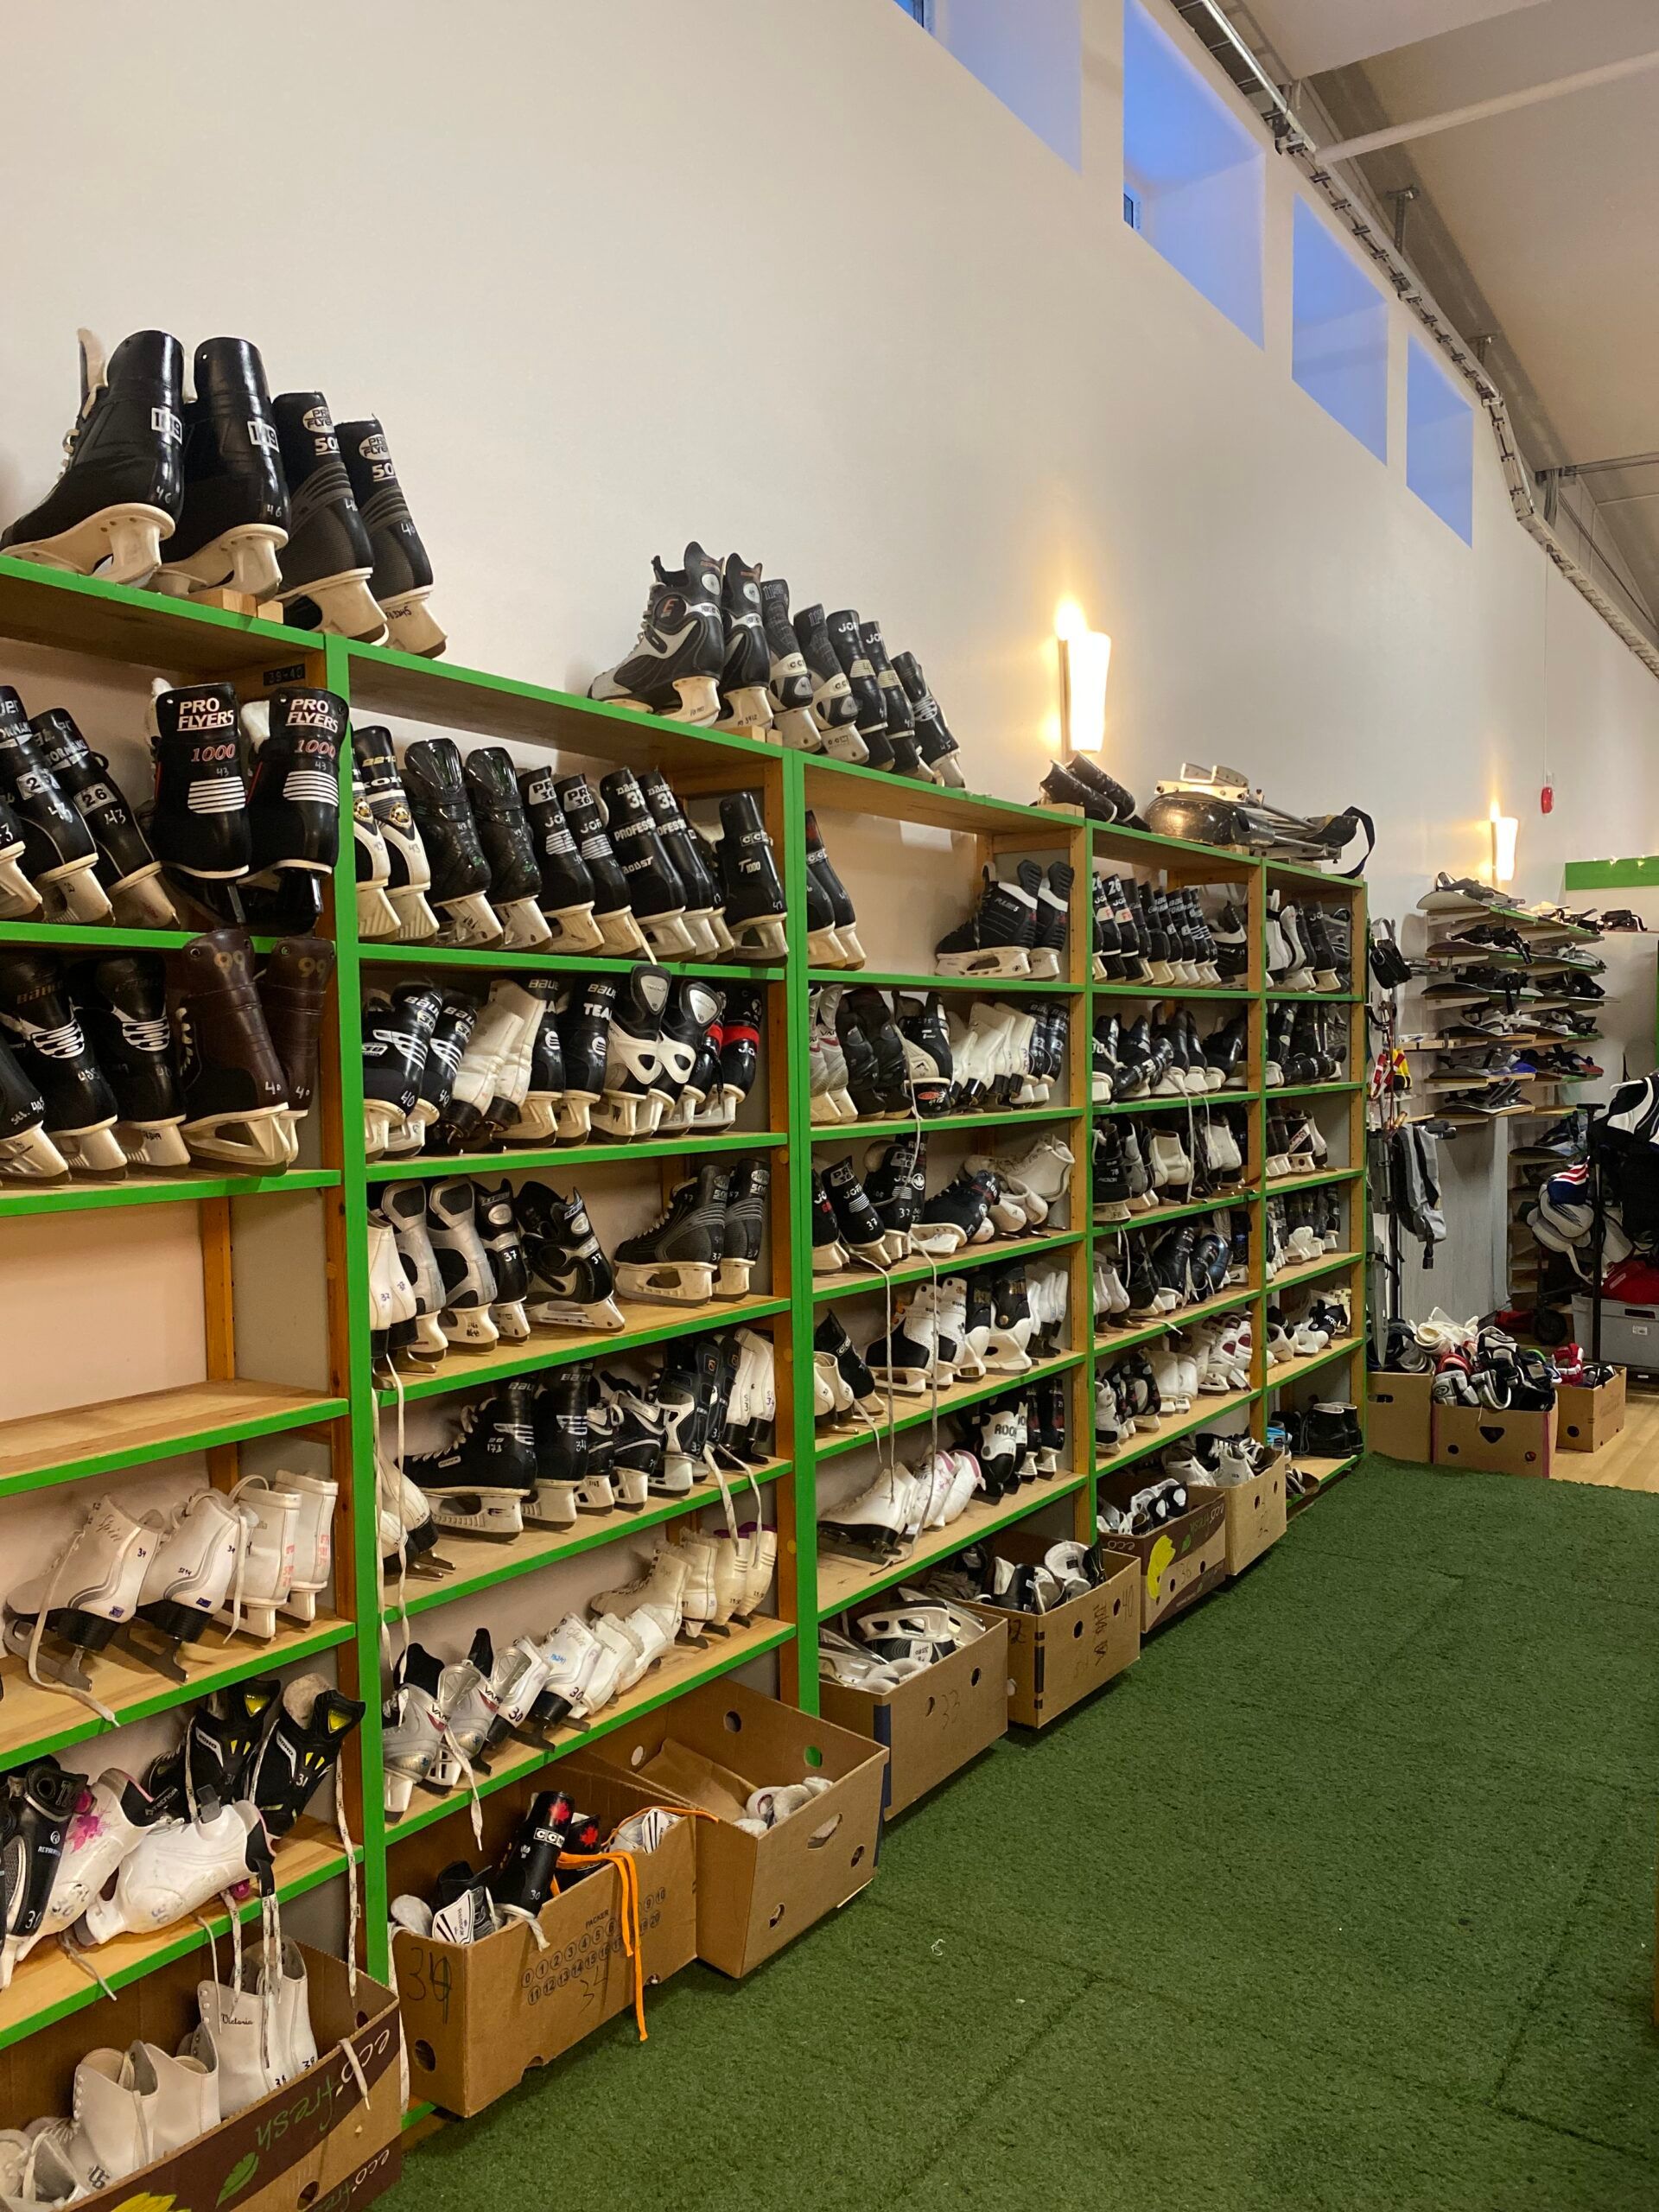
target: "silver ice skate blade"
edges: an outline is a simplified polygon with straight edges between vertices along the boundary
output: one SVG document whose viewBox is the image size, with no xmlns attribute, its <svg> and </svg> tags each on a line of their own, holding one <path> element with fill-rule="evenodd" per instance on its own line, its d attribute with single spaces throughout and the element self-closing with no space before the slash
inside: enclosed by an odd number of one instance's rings
<svg viewBox="0 0 1659 2212">
<path fill-rule="evenodd" d="M 223 532 L 188 556 L 162 564 L 156 575 L 153 588 L 166 594 L 181 598 L 219 588 L 260 601 L 276 597 L 282 581 L 277 553 L 289 542 L 287 530 L 274 524 L 245 524 Z"/>
<path fill-rule="evenodd" d="M 624 1295 L 646 1301 L 690 1304 L 711 1302 L 714 1294 L 715 1264 L 683 1262 L 616 1263 L 618 1290 Z"/>
</svg>

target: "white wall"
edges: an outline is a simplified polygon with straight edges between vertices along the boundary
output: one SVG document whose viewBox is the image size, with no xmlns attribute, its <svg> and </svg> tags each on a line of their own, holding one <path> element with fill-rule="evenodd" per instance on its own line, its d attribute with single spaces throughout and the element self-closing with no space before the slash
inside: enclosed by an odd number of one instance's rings
<svg viewBox="0 0 1659 2212">
<path fill-rule="evenodd" d="M 188 56 L 140 10 L 53 10 L 0 0 L 8 89 L 7 219 L 0 234 L 0 518 L 39 495 L 73 411 L 74 327 L 245 334 L 263 346 L 274 390 L 321 385 L 340 415 L 380 414 L 440 578 L 436 602 L 458 660 L 581 687 L 632 639 L 652 553 L 673 557 L 690 534 L 788 575 L 796 594 L 881 616 L 890 645 L 918 651 L 982 789 L 1027 798 L 1057 737 L 1052 614 L 1067 594 L 1115 636 L 1109 763 L 1143 795 L 1184 758 L 1234 761 L 1293 807 L 1367 806 L 1379 819 L 1374 904 L 1398 912 L 1436 868 L 1477 868 L 1493 798 L 1521 817 L 1521 894 L 1554 892 L 1564 858 L 1650 846 L 1659 793 L 1659 690 L 1512 522 L 1490 436 L 1478 423 L 1472 550 L 1407 491 L 1403 472 L 1405 314 L 1391 302 L 1391 459 L 1381 465 L 1290 378 L 1291 166 L 1268 156 L 1265 346 L 1246 339 L 1122 225 L 1118 0 L 1084 0 L 1083 162 L 1075 171 L 888 0 L 720 0 L 696 11 L 649 0 L 501 0 L 465 20 L 435 0 L 289 1 L 278 43 L 305 60 L 302 99 L 271 107 L 272 23 L 249 9 L 213 10 L 193 25 Z M 1549 818 L 1535 804 L 1547 768 L 1558 794 Z"/>
</svg>

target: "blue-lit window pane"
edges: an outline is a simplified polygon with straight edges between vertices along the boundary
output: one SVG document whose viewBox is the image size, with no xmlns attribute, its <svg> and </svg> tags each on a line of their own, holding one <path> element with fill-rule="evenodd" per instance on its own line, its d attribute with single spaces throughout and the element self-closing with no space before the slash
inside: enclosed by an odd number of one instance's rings
<svg viewBox="0 0 1659 2212">
<path fill-rule="evenodd" d="M 1299 198 L 1295 203 L 1294 243 L 1293 371 L 1295 382 L 1380 459 L 1387 457 L 1388 324 L 1386 302 L 1349 251 L 1327 229 L 1310 205 Z"/>
<path fill-rule="evenodd" d="M 912 19 L 925 26 L 927 0 L 898 0 L 898 3 Z"/>
<path fill-rule="evenodd" d="M 1472 543 L 1473 403 L 1415 337 L 1409 340 L 1408 371 L 1407 478 L 1410 489 L 1465 541 Z"/>
<path fill-rule="evenodd" d="M 1124 186 L 1141 207 L 1140 232 L 1160 255 L 1259 346 L 1263 339 L 1262 267 L 1263 161 L 1261 145 L 1240 118 L 1135 0 L 1126 0 L 1124 14 Z"/>
</svg>

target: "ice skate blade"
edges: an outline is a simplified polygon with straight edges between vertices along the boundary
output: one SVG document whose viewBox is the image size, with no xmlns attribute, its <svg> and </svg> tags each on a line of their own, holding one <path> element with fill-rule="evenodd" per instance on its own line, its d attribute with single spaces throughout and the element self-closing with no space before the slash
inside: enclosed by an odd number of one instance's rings
<svg viewBox="0 0 1659 2212">
<path fill-rule="evenodd" d="M 713 676 L 689 675 L 673 678 L 673 688 L 678 701 L 677 709 L 661 709 L 665 717 L 702 728 L 713 726 L 718 720 L 721 709 L 717 681 Z"/>
<path fill-rule="evenodd" d="M 837 1273 L 844 1271 L 849 1264 L 848 1252 L 838 1243 L 814 1247 L 812 1256 L 812 1273 L 817 1274 Z"/>
<path fill-rule="evenodd" d="M 428 1122 L 413 1114 L 407 1117 L 393 1114 L 391 1120 L 385 1156 L 395 1159 L 405 1158 L 423 1151 Z"/>
<path fill-rule="evenodd" d="M 619 1332 L 627 1325 L 614 1300 L 607 1299 L 584 1305 L 557 1300 L 541 1300 L 527 1307 L 528 1318 L 537 1326 Z"/>
<path fill-rule="evenodd" d="M 368 589 L 369 568 L 340 572 L 329 577 L 286 585 L 276 594 L 286 609 L 300 598 L 310 599 L 320 611 L 321 632 L 372 645 L 385 642 L 388 628 L 383 612 Z"/>
<path fill-rule="evenodd" d="M 764 741 L 771 737 L 774 718 L 772 702 L 766 686 L 744 686 L 728 692 L 723 702 L 724 711 L 715 727 L 719 733 L 742 734 Z"/>
<path fill-rule="evenodd" d="M 698 959 L 716 960 L 723 951 L 729 949 L 729 939 L 724 930 L 723 918 L 716 909 L 696 910 L 687 909 L 682 918 L 683 925 L 691 939 L 691 956 Z"/>
<path fill-rule="evenodd" d="M 685 1303 L 709 1303 L 714 1296 L 715 1264 L 683 1262 L 628 1263 L 618 1262 L 616 1268 L 618 1288 L 623 1295 L 650 1302 Z"/>
<path fill-rule="evenodd" d="M 1032 976 L 1031 958 L 1022 947 L 1006 948 L 986 948 L 968 952 L 936 955 L 936 972 L 941 976 L 1014 979 Z"/>
<path fill-rule="evenodd" d="M 553 939 L 552 929 L 539 908 L 531 899 L 504 903 L 498 911 L 504 931 L 502 950 L 524 950 L 550 944 Z"/>
<path fill-rule="evenodd" d="M 54 1138 L 72 1172 L 99 1179 L 121 1179 L 128 1173 L 128 1161 L 112 1120 L 84 1130 L 53 1132 Z"/>
<path fill-rule="evenodd" d="M 118 1122 L 115 1133 L 130 1166 L 154 1172 L 175 1172 L 190 1166 L 190 1153 L 180 1132 L 180 1121 L 152 1123 Z"/>
<path fill-rule="evenodd" d="M 827 758 L 854 765 L 866 765 L 869 759 L 869 748 L 854 724 L 849 723 L 827 729 L 823 734 L 822 749 Z"/>
<path fill-rule="evenodd" d="M 70 1173 L 67 1160 L 40 1127 L 0 1141 L 0 1179 L 53 1183 L 67 1180 Z"/>
<path fill-rule="evenodd" d="M 1058 950 L 1052 948 L 1041 948 L 1033 951 L 1029 957 L 1029 974 L 1034 980 L 1057 980 L 1060 974 L 1059 957 Z"/>
<path fill-rule="evenodd" d="M 363 1105 L 365 1154 L 369 1160 L 378 1160 L 385 1157 L 391 1149 L 392 1122 L 402 1118 L 388 1103 L 365 1099 Z"/>
<path fill-rule="evenodd" d="M 867 956 L 857 936 L 855 925 L 836 924 L 834 933 L 839 944 L 842 956 L 841 965 L 850 968 L 858 968 L 867 964 Z"/>
<path fill-rule="evenodd" d="M 126 1624 L 115 1639 L 117 1645 L 142 1665 L 167 1680 L 181 1684 L 192 1679 L 180 1662 L 175 1640 L 149 1624 L 136 1619 Z M 219 1655 L 203 1651 L 200 1655 L 202 1662 L 210 1662 Z"/>
<path fill-rule="evenodd" d="M 115 919 L 120 926 L 134 928 L 178 928 L 180 917 L 161 880 L 161 866 L 158 862 L 118 883 L 109 893 Z"/>
<path fill-rule="evenodd" d="M 88 575 L 108 560 L 107 581 L 140 586 L 150 578 L 160 563 L 162 542 L 174 533 L 174 518 L 164 510 L 138 503 L 105 507 L 53 537 L 26 543 L 10 543 L 3 550 L 8 556 Z"/>
<path fill-rule="evenodd" d="M 490 1310 L 500 1342 L 518 1343 L 528 1341 L 531 1333 L 522 1300 L 494 1304 Z"/>
<path fill-rule="evenodd" d="M 847 965 L 842 944 L 832 926 L 808 933 L 807 943 L 809 963 L 814 967 L 837 968 Z"/>
<path fill-rule="evenodd" d="M 255 1173 L 278 1173 L 291 1164 L 282 1117 L 286 1109 L 271 1106 L 246 1114 L 213 1116 L 183 1125 L 183 1137 L 192 1157 L 213 1160 L 224 1160 Z"/>
<path fill-rule="evenodd" d="M 646 953 L 650 949 L 631 911 L 620 908 L 614 912 L 594 916 L 607 955 L 625 956 Z"/>
<path fill-rule="evenodd" d="M 781 916 L 760 916 L 728 924 L 733 933 L 733 950 L 740 956 L 781 960 L 786 955 L 787 946 L 785 923 Z"/>
<path fill-rule="evenodd" d="M 664 1102 L 659 1093 L 639 1096 L 607 1094 L 590 1109 L 590 1127 L 601 1134 L 626 1141 L 647 1137 L 655 1132 L 660 1120 Z"/>
<path fill-rule="evenodd" d="M 594 953 L 604 944 L 603 932 L 593 919 L 592 902 L 561 910 L 543 910 L 549 926 L 550 942 L 555 950 L 573 955 Z"/>
<path fill-rule="evenodd" d="M 111 903 L 94 874 L 95 861 L 89 859 L 66 869 L 44 872 L 38 880 L 38 887 L 45 906 L 44 919 L 53 924 L 104 925 L 114 918 Z"/>
<path fill-rule="evenodd" d="M 555 1141 L 557 1132 L 557 1113 L 550 1096 L 530 1099 L 516 1122 L 509 1125 L 505 1133 L 505 1141 L 511 1145 L 548 1145 Z"/>
<path fill-rule="evenodd" d="M 446 941 L 461 949 L 474 949 L 492 945 L 499 946 L 504 935 L 503 924 L 485 894 L 476 893 L 450 900 L 439 899 L 435 902 L 443 918 L 442 927 Z"/>
<path fill-rule="evenodd" d="M 690 958 L 700 950 L 696 938 L 683 919 L 684 909 L 660 914 L 637 918 L 652 952 L 659 958 Z"/>
<path fill-rule="evenodd" d="M 441 1324 L 447 1343 L 453 1347 L 474 1350 L 489 1348 L 497 1343 L 499 1333 L 487 1311 L 482 1307 L 448 1309 L 441 1316 Z"/>
<path fill-rule="evenodd" d="M 395 650 L 417 657 L 437 658 L 447 649 L 447 636 L 425 607 L 430 586 L 380 601 L 380 610 L 385 619 L 388 645 Z"/>
<path fill-rule="evenodd" d="M 188 556 L 163 563 L 156 572 L 154 588 L 171 596 L 184 597 L 206 590 L 225 589 L 261 601 L 276 597 L 282 581 L 277 553 L 289 542 L 286 530 L 276 524 L 247 524 L 226 531 Z"/>
<path fill-rule="evenodd" d="M 398 942 L 423 942 L 436 938 L 440 925 L 424 893 L 430 886 L 410 887 L 391 889 L 387 894 L 397 924 L 393 934 Z"/>
</svg>

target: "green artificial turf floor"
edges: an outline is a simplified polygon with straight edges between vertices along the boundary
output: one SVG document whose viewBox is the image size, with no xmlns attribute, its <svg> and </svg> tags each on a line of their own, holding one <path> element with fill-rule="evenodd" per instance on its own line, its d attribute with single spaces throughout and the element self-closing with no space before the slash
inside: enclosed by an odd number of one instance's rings
<svg viewBox="0 0 1659 2212">
<path fill-rule="evenodd" d="M 1317 1501 L 1245 1577 L 1154 1638 L 1125 1677 L 1037 1738 L 1013 1737 L 893 1825 L 874 1885 L 741 1986 L 696 1966 L 652 1996 L 645 2046 L 619 2020 L 472 2123 L 448 2126 L 410 2152 L 391 2212 L 626 2206 L 676 2212 L 943 2212 L 943 2208 L 1343 2209 L 1472 2212 L 1659 2207 L 1659 2033 L 1650 2020 L 1659 1763 L 1659 1496 L 1428 1469 L 1373 1459 Z"/>
</svg>

